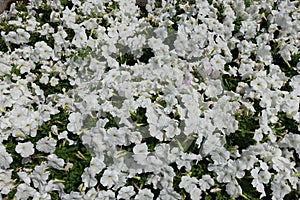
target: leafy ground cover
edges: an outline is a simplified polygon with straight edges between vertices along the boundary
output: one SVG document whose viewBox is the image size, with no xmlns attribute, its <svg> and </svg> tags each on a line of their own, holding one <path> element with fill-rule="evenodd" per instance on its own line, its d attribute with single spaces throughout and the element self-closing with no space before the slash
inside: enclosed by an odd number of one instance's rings
<svg viewBox="0 0 300 200">
<path fill-rule="evenodd" d="M 149 0 L 145 5 L 134 0 L 95 1 L 69 0 L 32 0 L 13 4 L 9 11 L 2 13 L 0 19 L 0 89 L 0 199 L 207 199 L 291 199 L 299 199 L 300 149 L 300 109 L 300 54 L 299 50 L 300 16 L 299 1 L 210 1 L 202 0 L 186 1 L 182 0 L 162 1 Z"/>
</svg>

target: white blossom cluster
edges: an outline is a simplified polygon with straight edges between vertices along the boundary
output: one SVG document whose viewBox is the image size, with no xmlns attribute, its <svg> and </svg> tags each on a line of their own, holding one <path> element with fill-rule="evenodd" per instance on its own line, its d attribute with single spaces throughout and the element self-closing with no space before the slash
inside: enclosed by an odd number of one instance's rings
<svg viewBox="0 0 300 200">
<path fill-rule="evenodd" d="M 262 198 L 281 200 L 293 190 L 299 191 L 300 127 L 295 133 L 288 130 L 283 136 L 276 133 L 276 124 L 280 123 L 279 114 L 283 114 L 299 128 L 300 120 L 300 61 L 294 62 L 293 55 L 300 55 L 300 4 L 296 1 L 253 1 L 247 6 L 243 0 L 196 0 L 192 3 L 177 0 L 161 1 L 149 0 L 145 8 L 138 7 L 135 0 L 71 0 L 72 6 L 63 6 L 60 0 L 30 0 L 27 6 L 28 11 L 25 17 L 13 7 L 0 18 L 15 29 L 8 32 L 1 30 L 1 36 L 9 50 L 0 52 L 0 200 L 16 189 L 15 199 L 51 199 L 50 192 L 58 192 L 60 199 L 182 199 L 182 195 L 174 189 L 174 178 L 178 170 L 186 171 L 178 184 L 193 200 L 199 199 L 209 192 L 218 190 L 220 185 L 233 199 L 244 195 L 240 181 L 246 178 Z M 57 144 L 62 141 L 74 146 L 77 141 L 72 140 L 72 135 L 79 136 L 82 143 L 93 156 L 81 176 L 81 187 L 76 191 L 64 192 L 64 183 L 51 178 L 51 170 L 69 170 L 73 164 L 55 155 Z M 252 143 L 244 148 L 237 140 L 234 148 L 229 148 L 229 137 L 240 132 L 241 126 L 238 119 L 239 115 L 256 116 L 257 127 L 252 134 Z M 65 130 L 60 130 L 52 124 L 51 132 L 37 141 L 31 139 L 38 138 L 38 129 L 62 110 L 68 111 L 68 123 Z M 19 181 L 14 180 L 12 165 L 14 160 L 5 143 L 12 136 L 17 142 L 14 151 L 22 157 L 22 164 L 16 173 Z M 208 160 L 207 172 L 198 177 L 192 176 L 193 167 Z M 31 169 L 26 168 L 26 164 L 31 163 L 36 152 L 43 153 L 45 161 Z M 46 94 L 45 88 L 58 86 L 63 82 L 69 82 L 71 89 L 63 88 L 61 92 Z M 129 184 L 127 180 L 136 179 L 147 173 L 145 187 Z M 133 119 L 132 115 L 141 109 L 145 111 L 143 124 Z M 282 59 L 294 74 L 288 74 L 274 59 Z M 226 86 L 229 80 L 224 76 L 240 81 L 231 89 Z M 152 56 L 143 61 L 144 49 L 151 49 Z M 151 150 L 148 139 L 159 141 Z M 33 43 L 31 39 L 37 33 L 42 40 Z M 108 113 L 117 125 L 107 128 L 110 121 Z M 197 151 L 189 152 L 192 143 L 196 145 Z M 139 9 L 145 9 L 148 16 L 142 16 Z M 134 61 L 129 62 L 127 55 L 132 55 Z M 46 8 L 48 13 L 39 13 Z M 275 50 L 278 58 L 274 57 Z"/>
</svg>

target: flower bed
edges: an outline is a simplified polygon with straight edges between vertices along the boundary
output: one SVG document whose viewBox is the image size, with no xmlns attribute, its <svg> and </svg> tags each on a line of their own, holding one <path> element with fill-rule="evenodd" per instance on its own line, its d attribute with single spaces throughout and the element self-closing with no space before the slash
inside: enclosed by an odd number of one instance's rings
<svg viewBox="0 0 300 200">
<path fill-rule="evenodd" d="M 250 1 L 178 0 L 162 1 L 148 0 L 148 5 L 136 4 L 135 0 L 86 0 L 31 0 L 25 5 L 21 3 L 13 4 L 10 10 L 1 14 L 0 21 L 1 36 L 0 41 L 0 199 L 194 199 L 298 199 L 300 192 L 299 175 L 300 131 L 300 51 L 300 3 L 296 1 Z"/>
</svg>

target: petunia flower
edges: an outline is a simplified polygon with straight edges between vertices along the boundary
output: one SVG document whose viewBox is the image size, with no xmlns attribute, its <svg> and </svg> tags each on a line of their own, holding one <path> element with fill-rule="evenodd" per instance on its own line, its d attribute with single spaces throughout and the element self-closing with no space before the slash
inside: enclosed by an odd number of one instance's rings
<svg viewBox="0 0 300 200">
<path fill-rule="evenodd" d="M 125 186 L 127 187 L 122 187 L 118 193 L 117 199 L 130 199 L 134 194 L 135 196 L 135 192 L 133 186 Z"/>
<path fill-rule="evenodd" d="M 27 142 L 23 143 L 19 143 L 17 144 L 15 149 L 17 153 L 18 153 L 24 158 L 28 157 L 34 154 L 35 151 L 34 146 L 31 142 Z"/>
<path fill-rule="evenodd" d="M 37 142 L 36 146 L 37 150 L 41 151 L 42 152 L 49 153 L 53 153 L 55 150 L 57 141 L 53 138 L 51 138 L 47 136 L 47 137 L 42 138 Z"/>
</svg>

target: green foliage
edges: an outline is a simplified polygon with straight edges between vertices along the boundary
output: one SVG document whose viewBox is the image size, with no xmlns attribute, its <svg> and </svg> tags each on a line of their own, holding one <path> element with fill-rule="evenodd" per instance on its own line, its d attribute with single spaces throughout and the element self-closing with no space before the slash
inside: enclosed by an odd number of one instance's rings
<svg viewBox="0 0 300 200">
<path fill-rule="evenodd" d="M 135 187 L 135 189 L 139 190 L 143 188 L 145 185 L 148 179 L 148 176 L 152 174 L 150 173 L 145 173 L 132 177 L 134 178 L 128 178 L 125 185 L 127 185 L 125 186 L 131 185 Z"/>
<path fill-rule="evenodd" d="M 131 111 L 131 113 L 130 111 L 132 121 L 136 123 L 139 126 L 144 126 L 148 125 L 147 118 L 145 114 L 146 114 L 146 108 L 138 107 L 140 108 L 137 108 L 136 112 Z"/>
<path fill-rule="evenodd" d="M 154 57 L 154 54 L 151 48 L 144 48 L 143 50 L 143 54 L 139 59 L 139 61 L 144 63 L 148 63 L 150 58 Z"/>
<path fill-rule="evenodd" d="M 201 179 L 203 175 L 208 174 L 213 175 L 213 173 L 209 171 L 208 171 L 207 167 L 208 169 L 208 164 L 210 163 L 209 159 L 204 159 L 202 160 L 197 163 L 193 162 L 192 164 L 192 168 L 191 173 L 192 177 L 196 177 L 197 179 Z"/>
<path fill-rule="evenodd" d="M 157 139 L 153 137 L 146 137 L 148 138 L 143 138 L 142 142 L 145 142 L 147 145 L 149 153 L 150 152 L 154 152 L 156 145 L 160 144 L 161 142 Z"/>
<path fill-rule="evenodd" d="M 117 9 L 119 9 L 119 3 L 118 2 L 113 0 L 114 1 L 111 1 L 108 3 L 103 4 L 107 7 L 105 9 L 106 13 L 109 13 Z"/>
<path fill-rule="evenodd" d="M 222 75 L 223 85 L 224 83 L 224 89 L 228 91 L 233 91 L 235 92 L 239 82 L 241 81 L 241 78 L 239 77 L 234 77 L 227 74 L 223 74 L 225 75 Z"/>
<path fill-rule="evenodd" d="M 72 52 L 72 54 L 70 56 L 74 61 L 75 62 L 86 57 L 91 54 L 92 50 L 90 47 L 84 47 L 86 48 L 79 49 L 75 52 Z"/>
<path fill-rule="evenodd" d="M 137 62 L 134 56 L 134 55 L 127 53 L 123 54 L 119 54 L 121 55 L 116 59 L 120 64 L 126 64 L 130 66 L 132 66 L 136 64 Z"/>
<path fill-rule="evenodd" d="M 68 0 L 60 0 L 62 6 L 64 7 L 68 6 L 66 7 L 70 7 L 68 8 L 71 9 L 73 5 L 72 1 Z"/>
<path fill-rule="evenodd" d="M 235 34 L 239 32 L 243 19 L 241 16 L 239 16 L 235 19 L 234 24 L 235 25 L 234 28 L 233 34 Z"/>
<path fill-rule="evenodd" d="M 19 70 L 17 65 L 12 65 L 11 72 L 11 74 L 13 74 L 17 76 L 21 76 L 21 74 L 20 70 Z"/>
<path fill-rule="evenodd" d="M 107 129 L 114 127 L 118 128 L 119 127 L 113 115 L 112 115 L 108 112 L 107 111 L 103 117 L 104 118 L 109 120 L 106 124 L 104 128 Z"/>
<path fill-rule="evenodd" d="M 90 153 L 84 146 L 80 141 L 79 137 L 76 144 L 71 146 L 65 145 L 63 145 L 65 144 L 60 142 L 54 153 L 59 157 L 64 159 L 66 163 L 72 163 L 73 165 L 71 169 L 64 171 L 62 170 L 50 169 L 51 175 L 50 179 L 55 179 L 62 180 L 65 186 L 64 191 L 68 193 L 72 191 L 76 191 L 79 186 L 81 183 L 81 176 L 84 170 L 84 168 L 88 167 L 91 159 L 91 155 Z"/>
<path fill-rule="evenodd" d="M 35 43 L 41 41 L 45 41 L 47 45 L 51 47 L 52 48 L 54 48 L 54 38 L 51 36 L 52 37 L 48 36 L 42 36 L 40 33 L 36 32 L 30 32 L 29 45 L 34 46 Z"/>
<path fill-rule="evenodd" d="M 173 189 L 177 192 L 183 197 L 188 195 L 185 190 L 179 187 L 179 185 L 181 181 L 181 177 L 185 175 L 185 171 L 183 169 L 179 170 L 178 171 L 176 163 L 173 163 L 169 165 L 174 169 L 176 175 L 173 179 Z"/>
<path fill-rule="evenodd" d="M 294 189 L 293 190 L 283 198 L 285 199 L 283 200 L 291 200 L 300 199 L 300 192 Z"/>
<path fill-rule="evenodd" d="M 222 4 L 216 3 L 214 5 L 215 9 L 216 7 L 218 11 L 217 12 L 217 18 L 220 23 L 224 23 L 223 22 L 226 16 L 226 13 L 224 13 L 224 9 L 225 9 L 224 5 L 221 3 Z"/>
<path fill-rule="evenodd" d="M 56 192 L 50 192 L 51 198 L 51 200 L 60 200 L 59 194 Z"/>
<path fill-rule="evenodd" d="M 253 115 L 247 115 L 243 114 L 245 115 L 238 115 L 237 114 L 236 119 L 238 122 L 239 129 L 236 132 L 226 136 L 226 143 L 225 147 L 228 149 L 237 146 L 241 149 L 245 149 L 251 145 L 255 145 L 255 141 L 253 138 L 255 129 L 259 128 L 259 126 L 257 118 Z"/>
<path fill-rule="evenodd" d="M 282 137 L 289 132 L 295 133 L 299 133 L 298 129 L 298 125 L 299 125 L 293 118 L 292 120 L 292 116 L 289 116 L 285 113 L 281 112 L 277 114 L 277 115 L 279 119 L 277 123 L 276 123 L 271 126 L 275 131 L 277 135 L 277 136 Z"/>
<path fill-rule="evenodd" d="M 251 6 L 252 4 L 253 6 L 253 0 L 244 0 L 245 7 L 247 8 Z"/>
<path fill-rule="evenodd" d="M 40 23 L 42 25 L 46 23 L 49 23 L 49 24 L 51 25 L 55 25 L 53 24 L 52 23 L 51 21 L 50 23 L 49 22 L 50 20 L 50 16 L 52 12 L 52 8 L 51 6 L 44 3 L 43 3 L 41 7 L 37 8 L 34 8 L 34 9 L 38 14 L 34 16 L 38 16 L 36 17 L 36 21 Z"/>
<path fill-rule="evenodd" d="M 17 16 L 18 15 L 19 16 L 24 20 L 26 20 L 26 18 L 28 15 L 28 10 L 26 6 L 27 0 L 22 0 L 24 1 L 17 1 L 16 6 L 17 7 L 15 7 L 18 12 Z"/>
<path fill-rule="evenodd" d="M 258 200 L 261 198 L 257 198 L 261 195 L 257 192 L 257 190 L 252 186 L 251 181 L 252 183 L 252 177 L 250 180 L 251 175 L 249 171 L 246 171 L 246 173 L 245 178 L 241 179 L 237 179 L 238 182 L 242 189 L 245 196 L 252 200 Z"/>
<path fill-rule="evenodd" d="M 202 76 L 197 68 L 194 66 L 192 71 L 191 72 L 192 75 L 197 79 L 197 83 L 199 83 L 204 82 L 205 78 L 204 80 L 204 76 L 203 78 Z"/>
<path fill-rule="evenodd" d="M 1 35 L 0 40 L 0 51 L 5 52 L 9 51 L 8 50 L 8 47 L 5 42 L 3 38 L 2 37 Z"/>
</svg>

